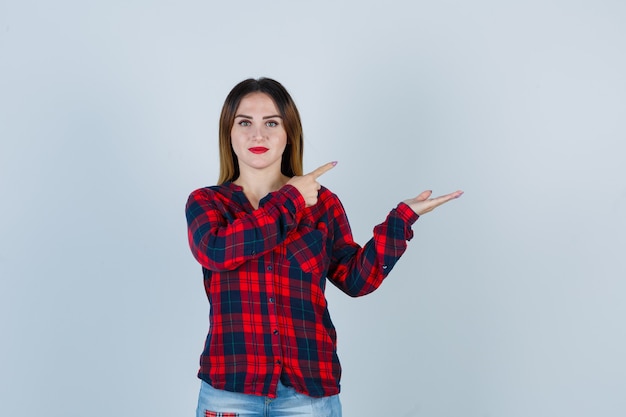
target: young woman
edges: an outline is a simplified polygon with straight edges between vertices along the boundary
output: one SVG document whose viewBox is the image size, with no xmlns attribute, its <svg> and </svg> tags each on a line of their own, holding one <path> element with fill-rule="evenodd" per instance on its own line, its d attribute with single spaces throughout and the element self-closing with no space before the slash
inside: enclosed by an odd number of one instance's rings
<svg viewBox="0 0 626 417">
<path fill-rule="evenodd" d="M 222 110 L 219 129 L 220 165 L 219 185 L 199 189 L 190 194 L 186 207 L 189 241 L 192 253 L 202 267 L 205 288 L 210 304 L 210 325 L 198 376 L 202 380 L 196 417 L 223 416 L 342 416 L 338 395 L 341 370 L 336 350 L 336 333 L 330 317 L 324 293 L 327 279 L 348 295 L 357 297 L 374 291 L 393 268 L 413 235 L 411 225 L 422 215 L 450 200 L 461 196 L 461 190 L 435 199 L 429 190 L 398 204 L 381 224 L 375 227 L 373 238 L 362 247 L 354 242 L 344 209 L 337 196 L 319 184 L 318 178 L 337 164 L 332 161 L 303 176 L 303 135 L 299 113 L 290 95 L 280 83 L 269 78 L 243 80 L 229 93 Z"/>
</svg>

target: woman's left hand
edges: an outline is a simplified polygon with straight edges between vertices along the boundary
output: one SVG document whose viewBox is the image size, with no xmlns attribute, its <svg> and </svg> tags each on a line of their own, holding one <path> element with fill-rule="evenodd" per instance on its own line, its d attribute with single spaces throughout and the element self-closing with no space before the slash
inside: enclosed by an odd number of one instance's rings
<svg viewBox="0 0 626 417">
<path fill-rule="evenodd" d="M 433 210 L 443 204 L 449 201 L 460 197 L 463 193 L 463 191 L 459 190 L 449 194 L 434 198 L 430 198 L 433 192 L 429 190 L 423 192 L 416 197 L 411 199 L 406 200 L 403 202 L 410 206 L 413 211 L 420 216 Z"/>
</svg>

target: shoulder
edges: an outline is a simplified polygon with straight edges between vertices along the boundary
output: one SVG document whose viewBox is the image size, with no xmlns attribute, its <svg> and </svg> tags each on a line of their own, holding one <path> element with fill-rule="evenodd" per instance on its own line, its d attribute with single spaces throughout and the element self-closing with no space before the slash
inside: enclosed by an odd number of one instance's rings
<svg viewBox="0 0 626 417">
<path fill-rule="evenodd" d="M 324 186 L 321 186 L 319 193 L 318 200 L 323 202 L 327 202 L 333 204 L 341 204 L 339 197 L 333 192 Z"/>
<path fill-rule="evenodd" d="M 199 202 L 208 200 L 215 201 L 215 200 L 222 201 L 232 201 L 234 193 L 237 191 L 237 187 L 230 183 L 224 183 L 226 184 L 216 185 L 199 188 L 191 192 L 188 198 L 187 203 L 188 205 L 194 202 Z"/>
<path fill-rule="evenodd" d="M 209 186 L 199 188 L 195 190 L 190 193 L 189 197 L 199 198 L 215 196 L 219 195 L 230 196 L 235 192 L 237 187 L 230 183 L 225 183 L 225 184 Z"/>
<path fill-rule="evenodd" d="M 322 186 L 319 192 L 317 207 L 322 210 L 335 216 L 344 212 L 344 208 L 342 203 L 339 197 L 333 192 L 326 187 Z"/>
</svg>

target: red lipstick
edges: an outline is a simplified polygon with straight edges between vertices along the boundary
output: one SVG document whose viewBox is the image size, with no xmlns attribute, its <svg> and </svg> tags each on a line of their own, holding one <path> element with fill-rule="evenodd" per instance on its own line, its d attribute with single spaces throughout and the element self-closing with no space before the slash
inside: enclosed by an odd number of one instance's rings
<svg viewBox="0 0 626 417">
<path fill-rule="evenodd" d="M 256 154 L 261 154 L 266 152 L 270 149 L 263 147 L 253 147 L 249 148 L 249 151 Z"/>
</svg>

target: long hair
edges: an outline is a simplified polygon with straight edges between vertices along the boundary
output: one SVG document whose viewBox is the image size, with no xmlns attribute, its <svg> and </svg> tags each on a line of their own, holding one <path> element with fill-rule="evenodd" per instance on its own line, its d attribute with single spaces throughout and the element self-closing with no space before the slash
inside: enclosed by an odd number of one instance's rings
<svg viewBox="0 0 626 417">
<path fill-rule="evenodd" d="M 272 98 L 283 120 L 283 124 L 287 135 L 287 144 L 282 156 L 281 167 L 282 174 L 289 177 L 303 175 L 303 136 L 301 120 L 296 105 L 287 91 L 279 82 L 269 78 L 250 79 L 238 83 L 229 93 L 224 103 L 221 113 L 219 125 L 219 136 L 220 170 L 218 184 L 236 180 L 240 175 L 238 159 L 234 152 L 231 142 L 231 132 L 234 122 L 237 109 L 242 99 L 250 93 L 261 92 L 266 94 Z"/>
</svg>

